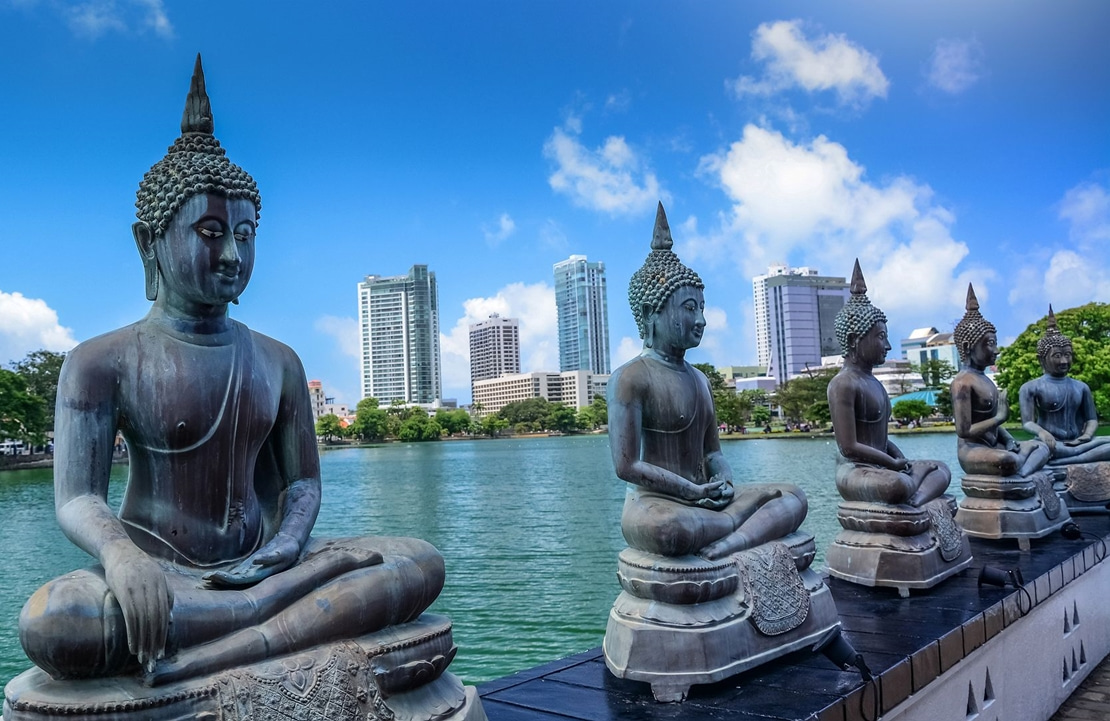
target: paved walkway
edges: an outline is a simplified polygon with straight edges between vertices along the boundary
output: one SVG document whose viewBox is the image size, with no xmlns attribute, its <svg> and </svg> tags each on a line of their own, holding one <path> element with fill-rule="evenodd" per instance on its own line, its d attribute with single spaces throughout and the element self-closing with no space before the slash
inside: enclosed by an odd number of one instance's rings
<svg viewBox="0 0 1110 721">
<path fill-rule="evenodd" d="M 1110 656 L 1099 664 L 1059 709 L 1049 721 L 1105 721 L 1110 718 Z"/>
</svg>

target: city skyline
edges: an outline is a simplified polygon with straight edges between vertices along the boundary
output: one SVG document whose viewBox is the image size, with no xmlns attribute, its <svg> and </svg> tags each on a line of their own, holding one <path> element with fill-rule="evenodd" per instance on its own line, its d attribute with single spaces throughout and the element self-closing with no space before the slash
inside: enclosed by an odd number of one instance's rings
<svg viewBox="0 0 1110 721">
<path fill-rule="evenodd" d="M 705 280 L 707 332 L 689 360 L 723 366 L 757 362 L 751 279 L 775 261 L 847 277 L 858 254 L 873 302 L 887 313 L 893 339 L 929 325 L 947 333 L 961 314 L 969 280 L 1004 344 L 1047 312 L 1110 297 L 1110 51 L 1101 34 L 1110 23 L 1110 4 L 1094 0 L 1066 4 L 938 1 L 930 4 L 755 2 L 500 3 L 395 5 L 274 3 L 222 7 L 218 20 L 203 8 L 154 0 L 89 0 L 80 4 L 0 1 L 0 90 L 7 103 L 0 209 L 8 236 L 0 264 L 0 365 L 40 348 L 58 350 L 140 319 L 147 311 L 141 264 L 130 236 L 136 185 L 176 136 L 195 55 L 202 52 L 217 135 L 231 160 L 252 174 L 263 196 L 254 275 L 232 317 L 291 346 L 336 400 L 353 405 L 360 395 L 360 336 L 351 290 L 367 272 L 397 272 L 425 262 L 438 272 L 443 396 L 466 402 L 470 388 L 469 326 L 495 313 L 519 319 L 522 373 L 560 367 L 552 265 L 575 254 L 605 260 L 611 363 L 616 368 L 642 347 L 624 295 L 628 280 L 648 253 L 657 201 L 666 207 L 679 257 Z M 249 29 L 226 42 L 227 28 Z"/>
<path fill-rule="evenodd" d="M 583 370 L 598 374 L 609 374 L 611 370 L 607 286 L 604 261 L 588 261 L 587 256 L 576 254 L 553 265 L 554 287 L 558 327 L 559 372 Z"/>
</svg>

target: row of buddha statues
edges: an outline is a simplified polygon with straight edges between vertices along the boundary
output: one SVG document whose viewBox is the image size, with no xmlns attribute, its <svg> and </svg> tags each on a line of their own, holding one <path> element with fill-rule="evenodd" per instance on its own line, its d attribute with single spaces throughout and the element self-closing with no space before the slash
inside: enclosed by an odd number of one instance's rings
<svg viewBox="0 0 1110 721">
<path fill-rule="evenodd" d="M 699 344 L 705 325 L 702 281 L 675 256 L 664 210 L 659 205 L 651 254 L 630 283 L 629 300 L 645 346 L 640 356 L 613 372 L 609 385 L 609 433 L 616 475 L 631 484 L 622 515 L 622 530 L 629 547 L 619 554 L 618 578 L 622 589 L 611 611 L 603 647 L 608 668 L 617 676 L 648 682 L 658 700 L 681 701 L 692 684 L 710 683 L 804 647 L 823 645 L 838 632 L 839 620 L 828 586 L 809 567 L 814 555 L 814 538 L 799 529 L 808 509 L 805 494 L 793 484 L 750 483 L 737 488 L 721 451 L 711 393 L 705 375 L 685 361 L 685 352 Z M 1090 388 L 1068 375 L 1073 351 L 1070 340 L 1058 330 L 1052 311 L 1037 350 L 1044 374 L 1021 387 L 1022 421 L 1033 439 L 1018 443 L 1003 426 L 1010 410 L 1006 396 L 985 373 L 998 356 L 997 329 L 982 317 L 973 288 L 969 286 L 965 313 L 953 333 L 964 366 L 950 384 L 964 497 L 958 505 L 950 493 L 951 471 L 943 461 L 907 458 L 887 434 L 893 408 L 884 388 L 873 372 L 891 351 L 885 314 L 871 303 L 858 259 L 852 273 L 849 298 L 835 319 L 835 332 L 843 352 L 843 367 L 828 384 L 828 401 L 838 453 L 834 481 L 841 498 L 836 513 L 841 529 L 824 554 L 829 576 L 865 586 L 894 588 L 904 598 L 914 589 L 929 589 L 972 564 L 969 538 L 1016 539 L 1021 549 L 1069 524 L 1070 512 L 1106 512 L 1110 490 L 1110 437 L 1095 437 L 1098 422 Z"/>
<path fill-rule="evenodd" d="M 59 379 L 55 439 L 55 508 L 64 535 L 95 559 L 95 565 L 46 582 L 26 603 L 19 620 L 20 643 L 35 666 L 6 685 L 5 721 L 177 719 L 289 719 L 482 721 L 481 699 L 447 670 L 456 651 L 449 618 L 427 612 L 445 583 L 443 557 L 424 540 L 391 537 L 313 538 L 323 488 L 312 413 L 302 363 L 290 348 L 231 319 L 227 313 L 251 280 L 262 200 L 252 177 L 228 159 L 218 139 L 198 55 L 178 138 L 140 183 L 133 234 L 145 271 L 149 314 L 133 324 L 81 343 L 67 356 Z M 685 360 L 705 332 L 703 281 L 678 259 L 661 203 L 648 257 L 629 283 L 629 303 L 643 341 L 643 353 L 611 374 L 608 391 L 610 447 L 616 476 L 629 484 L 620 524 L 628 546 L 617 558 L 620 593 L 610 614 L 603 647 L 607 666 L 618 677 L 647 682 L 658 701 L 680 701 L 692 684 L 712 683 L 825 639 L 840 628 L 834 598 L 813 564 L 814 537 L 800 529 L 809 509 L 803 490 L 791 483 L 737 483 L 722 448 L 707 378 Z M 952 475 L 943 462 L 906 459 L 887 434 L 891 403 L 872 371 L 889 351 L 885 315 L 869 302 L 857 262 L 849 300 L 835 322 L 846 361 L 827 391 L 840 456 L 835 475 L 842 530 L 826 553 L 830 575 L 869 586 L 927 589 L 971 563 L 968 536 L 1035 538 L 1057 528 L 1069 514 L 1052 489 L 1057 476 L 1102 460 L 1110 445 L 1097 438 L 1089 388 L 1067 377 L 1072 348 L 1052 327 L 1043 339 L 1046 376 L 1022 389 L 1022 409 L 1035 409 L 1032 441 L 1017 443 L 1004 429 L 1007 400 L 982 373 L 998 353 L 995 329 L 980 316 L 972 293 L 956 336 L 967 365 L 952 385 L 965 494 L 959 513 L 947 491 Z M 113 442 L 122 434 L 129 454 L 128 480 L 118 511 L 107 504 Z M 1092 486 L 1080 472 L 1070 491 L 1080 501 Z"/>
</svg>

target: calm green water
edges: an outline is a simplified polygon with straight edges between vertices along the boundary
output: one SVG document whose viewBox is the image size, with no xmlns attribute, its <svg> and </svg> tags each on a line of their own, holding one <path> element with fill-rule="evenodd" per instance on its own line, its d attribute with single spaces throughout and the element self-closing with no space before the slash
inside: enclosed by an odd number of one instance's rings
<svg viewBox="0 0 1110 721">
<path fill-rule="evenodd" d="M 433 610 L 452 617 L 459 653 L 451 669 L 469 683 L 477 683 L 600 645 L 608 611 L 619 590 L 615 578 L 616 556 L 624 546 L 618 523 L 626 486 L 612 474 L 607 438 L 601 436 L 538 439 L 401 444 L 323 453 L 324 502 L 315 532 L 316 536 L 412 535 L 434 543 L 446 558 L 447 584 Z M 4 682 L 29 666 L 17 640 L 17 618 L 24 601 L 41 583 L 91 561 L 63 537 L 54 520 L 51 470 L 0 472 L 0 503 L 5 517 L 0 526 L 0 548 L 4 552 L 5 580 L 0 594 L 0 681 Z M 817 537 L 818 561 L 838 529 L 834 510 L 839 499 L 832 481 L 836 449 L 831 440 L 762 439 L 724 442 L 724 450 L 739 482 L 788 481 L 803 486 L 811 502 L 805 528 Z M 895 438 L 908 457 L 940 459 L 957 469 L 954 434 L 930 434 Z M 114 468 L 112 501 L 118 501 L 127 467 Z"/>
</svg>

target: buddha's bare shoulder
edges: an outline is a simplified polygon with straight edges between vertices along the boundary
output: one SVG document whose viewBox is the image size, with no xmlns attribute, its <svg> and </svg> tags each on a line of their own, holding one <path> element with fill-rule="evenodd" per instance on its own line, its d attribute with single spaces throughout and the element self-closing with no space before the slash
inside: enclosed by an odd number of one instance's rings
<svg viewBox="0 0 1110 721">
<path fill-rule="evenodd" d="M 131 360 L 137 351 L 138 345 L 137 338 L 141 323 L 134 323 L 83 341 L 67 353 L 63 367 L 63 373 L 70 376 L 76 374 L 82 376 L 116 372 Z"/>
<path fill-rule="evenodd" d="M 612 372 L 608 385 L 618 399 L 627 400 L 640 395 L 643 390 L 650 384 L 646 362 L 643 356 L 637 356 Z"/>
<path fill-rule="evenodd" d="M 303 374 L 303 368 L 299 357 L 293 349 L 284 343 L 262 333 L 249 329 L 244 324 L 243 328 L 249 332 L 255 350 L 270 362 L 287 372 L 292 372 Z"/>
</svg>

